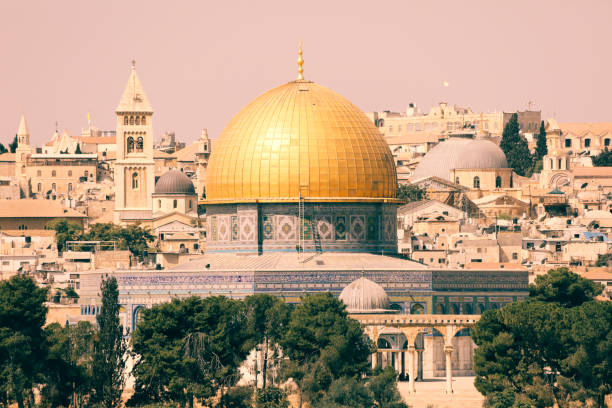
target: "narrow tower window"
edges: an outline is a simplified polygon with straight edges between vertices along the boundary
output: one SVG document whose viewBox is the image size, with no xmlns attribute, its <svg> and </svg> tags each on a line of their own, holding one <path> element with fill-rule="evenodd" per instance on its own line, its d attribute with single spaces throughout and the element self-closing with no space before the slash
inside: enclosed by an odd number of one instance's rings
<svg viewBox="0 0 612 408">
<path fill-rule="evenodd" d="M 501 178 L 502 177 L 498 176 L 496 178 L 496 188 L 501 188 L 502 184 Z"/>
<path fill-rule="evenodd" d="M 138 137 L 137 140 L 136 147 L 136 151 L 138 152 L 142 152 L 143 150 L 143 137 Z"/>
<path fill-rule="evenodd" d="M 142 116 L 141 121 L 141 125 L 146 125 L 146 117 L 144 116 Z"/>
<path fill-rule="evenodd" d="M 132 175 L 132 189 L 138 189 L 138 173 L 136 172 L 135 171 Z"/>
<path fill-rule="evenodd" d="M 126 116 L 124 116 L 124 125 L 128 125 L 129 123 L 129 118 L 126 114 Z"/>
<path fill-rule="evenodd" d="M 135 125 L 140 125 L 140 117 L 138 116 L 136 116 L 135 121 Z"/>
<path fill-rule="evenodd" d="M 130 116 L 130 125 L 134 125 L 134 117 L 132 116 Z"/>
<path fill-rule="evenodd" d="M 473 183 L 473 187 L 476 188 L 480 188 L 480 180 L 478 176 L 476 176 L 475 178 L 474 176 Z"/>
<path fill-rule="evenodd" d="M 134 151 L 134 140 L 131 136 L 127 138 L 127 153 L 130 153 Z"/>
</svg>

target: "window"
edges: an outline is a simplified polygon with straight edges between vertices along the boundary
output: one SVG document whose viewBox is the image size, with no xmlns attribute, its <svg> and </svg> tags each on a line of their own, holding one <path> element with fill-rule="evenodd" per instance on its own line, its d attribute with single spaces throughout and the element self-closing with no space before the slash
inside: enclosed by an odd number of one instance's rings
<svg viewBox="0 0 612 408">
<path fill-rule="evenodd" d="M 193 249 L 196 250 L 200 249 L 199 248 L 199 244 L 195 243 L 193 245 Z"/>
<path fill-rule="evenodd" d="M 189 200 L 189 206 L 188 204 L 189 209 L 192 209 L 192 200 Z"/>
<path fill-rule="evenodd" d="M 141 125 L 145 125 L 146 123 L 146 117 L 144 116 L 142 116 L 141 121 Z"/>
<path fill-rule="evenodd" d="M 89 175 L 88 171 L 86 169 L 84 172 L 84 176 L 86 179 Z"/>
<path fill-rule="evenodd" d="M 138 173 L 136 172 L 135 171 L 132 175 L 132 189 L 138 189 Z"/>
<path fill-rule="evenodd" d="M 158 208 L 161 209 L 161 200 L 158 200 Z"/>
<path fill-rule="evenodd" d="M 177 201 L 175 198 L 173 201 L 173 208 L 177 209 L 175 208 L 177 208 Z"/>
<path fill-rule="evenodd" d="M 558 169 L 562 169 L 562 159 L 558 159 Z"/>
<path fill-rule="evenodd" d="M 554 169 L 554 160 L 552 159 L 550 159 L 550 169 Z"/>
<path fill-rule="evenodd" d="M 72 170 L 69 170 L 68 173 L 68 177 L 71 177 L 73 173 L 72 174 Z"/>
<path fill-rule="evenodd" d="M 606 147 L 610 146 L 610 138 L 605 138 L 604 141 L 604 146 Z"/>
<path fill-rule="evenodd" d="M 55 191 L 56 189 L 56 183 L 52 183 L 52 190 Z"/>
<path fill-rule="evenodd" d="M 586 148 L 590 147 L 590 142 L 591 142 L 589 138 L 586 138 L 584 141 L 584 147 Z"/>
<path fill-rule="evenodd" d="M 138 116 L 136 116 L 135 121 L 135 125 L 140 125 L 140 117 Z"/>
<path fill-rule="evenodd" d="M 42 191 L 42 184 L 40 183 L 38 183 L 37 187 L 37 191 L 40 192 Z"/>
<path fill-rule="evenodd" d="M 572 143 L 571 144 L 571 139 L 565 139 L 565 146 L 566 148 L 571 147 Z"/>
<path fill-rule="evenodd" d="M 495 185 L 496 183 L 496 188 L 501 188 L 502 184 L 501 178 L 502 177 L 498 176 L 496 178 Z"/>
<path fill-rule="evenodd" d="M 460 182 L 459 177 L 456 177 L 455 182 L 456 184 L 460 184 Z"/>
<path fill-rule="evenodd" d="M 138 152 L 142 152 L 143 150 L 143 137 L 141 136 L 137 138 L 136 147 L 136 151 Z"/>
<path fill-rule="evenodd" d="M 473 180 L 473 187 L 476 188 L 480 188 L 480 180 L 478 176 L 475 176 Z"/>
<path fill-rule="evenodd" d="M 68 190 L 69 192 L 72 191 L 73 187 L 72 183 L 68 183 Z"/>
<path fill-rule="evenodd" d="M 510 176 L 510 180 L 509 187 L 512 188 L 513 188 L 513 178 L 511 174 Z"/>
<path fill-rule="evenodd" d="M 52 177 L 56 177 L 56 172 L 54 169 L 52 172 Z"/>
<path fill-rule="evenodd" d="M 134 140 L 131 136 L 127 138 L 127 153 L 130 153 L 134 151 Z"/>
<path fill-rule="evenodd" d="M 512 258 L 513 260 L 517 260 L 518 258 L 518 253 L 514 252 L 513 254 L 512 252 Z"/>
<path fill-rule="evenodd" d="M 37 172 L 37 176 L 40 177 L 42 176 L 42 174 L 41 170 L 38 170 Z"/>
<path fill-rule="evenodd" d="M 128 125 L 129 121 L 129 119 L 127 115 L 125 116 L 124 117 L 124 125 Z"/>
<path fill-rule="evenodd" d="M 130 116 L 130 125 L 134 125 L 134 117 L 132 116 Z"/>
</svg>

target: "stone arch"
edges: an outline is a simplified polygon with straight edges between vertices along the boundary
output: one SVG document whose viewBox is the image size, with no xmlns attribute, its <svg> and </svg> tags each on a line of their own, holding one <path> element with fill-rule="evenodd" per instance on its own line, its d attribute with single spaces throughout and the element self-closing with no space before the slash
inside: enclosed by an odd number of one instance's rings
<svg viewBox="0 0 612 408">
<path fill-rule="evenodd" d="M 420 303 L 413 303 L 410 308 L 410 314 L 417 314 L 415 315 L 421 314 L 425 314 L 425 307 Z"/>
<path fill-rule="evenodd" d="M 571 182 L 571 176 L 569 173 L 565 172 L 558 172 L 551 176 L 549 183 L 550 188 L 557 188 L 569 185 Z"/>
</svg>

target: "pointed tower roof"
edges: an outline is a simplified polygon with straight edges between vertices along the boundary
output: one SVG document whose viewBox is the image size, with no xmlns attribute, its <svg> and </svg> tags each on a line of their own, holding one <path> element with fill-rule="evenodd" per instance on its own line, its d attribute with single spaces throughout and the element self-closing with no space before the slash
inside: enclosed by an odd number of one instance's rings
<svg viewBox="0 0 612 408">
<path fill-rule="evenodd" d="M 18 136 L 29 136 L 29 132 L 27 126 L 24 113 L 23 115 L 22 113 L 21 117 L 17 133 Z"/>
<path fill-rule="evenodd" d="M 115 112 L 145 112 L 152 113 L 153 109 L 150 104 L 147 98 L 141 83 L 135 69 L 135 63 L 133 60 L 132 65 L 132 70 L 128 82 L 122 95 L 118 106 Z"/>
</svg>

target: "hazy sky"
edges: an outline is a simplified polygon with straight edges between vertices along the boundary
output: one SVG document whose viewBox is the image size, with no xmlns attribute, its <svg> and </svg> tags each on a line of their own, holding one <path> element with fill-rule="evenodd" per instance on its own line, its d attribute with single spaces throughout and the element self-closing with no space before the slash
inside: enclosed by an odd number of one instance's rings
<svg viewBox="0 0 612 408">
<path fill-rule="evenodd" d="M 16 133 L 20 114 L 25 111 L 33 143 L 39 145 L 50 138 L 57 122 L 75 136 L 86 124 L 89 111 L 97 128 L 115 129 L 114 111 L 127 80 L 132 58 L 155 112 L 154 127 L 156 140 L 166 130 L 174 130 L 180 140 L 193 141 L 205 126 L 211 136 L 216 138 L 230 118 L 259 93 L 296 78 L 297 41 L 304 40 L 305 77 L 340 93 L 364 110 L 404 110 L 410 101 L 427 110 L 440 100 L 471 107 L 477 111 L 526 109 L 530 100 L 546 117 L 554 116 L 560 121 L 612 121 L 612 23 L 612 1 L 490 1 L 334 1 L 169 1 L 0 0 L 0 142 L 6 144 Z M 441 87 L 444 80 L 451 84 L 448 88 Z"/>
</svg>

